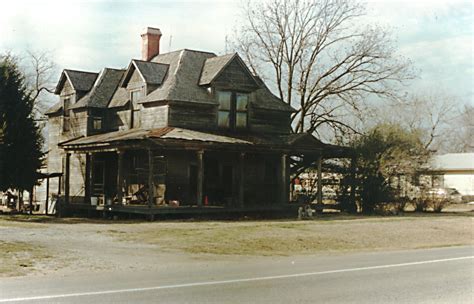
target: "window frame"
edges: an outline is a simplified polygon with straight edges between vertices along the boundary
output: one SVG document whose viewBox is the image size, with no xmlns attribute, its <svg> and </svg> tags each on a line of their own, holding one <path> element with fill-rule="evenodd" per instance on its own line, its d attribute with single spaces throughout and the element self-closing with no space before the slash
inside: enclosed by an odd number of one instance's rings
<svg viewBox="0 0 474 304">
<path fill-rule="evenodd" d="M 224 129 L 234 131 L 248 130 L 249 126 L 248 115 L 249 111 L 250 99 L 250 94 L 246 92 L 225 90 L 216 90 L 216 98 L 218 103 L 217 116 L 217 127 L 220 129 Z M 221 102 L 219 96 L 220 93 L 225 93 L 230 94 L 229 109 L 221 109 Z M 247 97 L 246 106 L 245 110 L 237 110 L 237 99 L 238 95 L 242 95 Z M 219 124 L 219 116 L 220 112 L 228 112 L 228 126 L 223 126 Z M 245 114 L 245 126 L 238 126 L 237 122 L 237 118 L 238 114 Z"/>
</svg>

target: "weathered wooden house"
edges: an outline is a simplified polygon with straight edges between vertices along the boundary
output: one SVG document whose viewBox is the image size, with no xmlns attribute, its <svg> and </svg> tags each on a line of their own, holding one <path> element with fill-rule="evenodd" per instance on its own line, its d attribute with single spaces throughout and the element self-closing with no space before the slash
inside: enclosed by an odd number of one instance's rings
<svg viewBox="0 0 474 304">
<path fill-rule="evenodd" d="M 110 212 L 130 212 L 148 214 L 172 212 L 202 212 L 220 210 L 262 210 L 283 208 L 288 205 L 289 189 L 289 155 L 322 154 L 330 149 L 334 155 L 335 150 L 308 134 L 291 134 L 290 117 L 295 110 L 271 93 L 262 81 L 251 73 L 238 54 L 219 56 L 212 53 L 185 49 L 160 55 L 159 48 L 161 33 L 159 29 L 147 28 L 142 35 L 142 60 L 131 60 L 126 70 L 106 68 L 99 73 L 69 70 L 63 70 L 56 89 L 60 101 L 48 111 L 49 139 L 48 172 L 63 172 L 63 177 L 53 189 L 59 188 L 64 208 L 106 210 Z"/>
</svg>

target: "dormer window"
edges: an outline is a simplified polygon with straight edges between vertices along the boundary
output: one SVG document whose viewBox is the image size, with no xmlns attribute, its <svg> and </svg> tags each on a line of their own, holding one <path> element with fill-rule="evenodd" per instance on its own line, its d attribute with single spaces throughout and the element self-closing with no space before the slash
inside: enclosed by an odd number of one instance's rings
<svg viewBox="0 0 474 304">
<path fill-rule="evenodd" d="M 233 130 L 246 129 L 248 124 L 248 120 L 247 116 L 248 112 L 248 101 L 249 97 L 248 94 L 226 91 L 217 91 L 217 98 L 219 103 L 218 112 L 218 127 L 220 128 Z"/>
<path fill-rule="evenodd" d="M 102 130 L 102 117 L 92 117 L 92 126 L 94 130 Z"/>
</svg>

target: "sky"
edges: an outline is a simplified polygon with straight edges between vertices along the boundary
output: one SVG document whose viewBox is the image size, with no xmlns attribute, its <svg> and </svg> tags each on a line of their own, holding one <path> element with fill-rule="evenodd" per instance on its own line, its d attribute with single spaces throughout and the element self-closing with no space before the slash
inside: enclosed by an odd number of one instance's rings
<svg viewBox="0 0 474 304">
<path fill-rule="evenodd" d="M 145 26 L 159 27 L 163 33 L 160 51 L 165 52 L 184 48 L 202 50 L 224 55 L 228 49 L 225 42 L 233 36 L 240 19 L 242 0 L 219 0 L 134 1 L 130 0 L 108 1 L 48 1 L 31 1 L 15 0 L 2 3 L 2 11 L 0 15 L 0 53 L 8 51 L 20 55 L 26 50 L 49 51 L 58 68 L 57 77 L 63 68 L 100 72 L 103 67 L 121 68 L 126 67 L 132 58 L 140 58 L 141 42 L 140 33 Z M 434 0 L 430 1 L 412 0 L 368 0 L 366 22 L 384 26 L 393 33 L 400 55 L 410 59 L 420 74 L 407 90 L 413 92 L 440 92 L 457 97 L 460 102 L 474 104 L 473 46 L 474 30 L 474 1 Z"/>
</svg>

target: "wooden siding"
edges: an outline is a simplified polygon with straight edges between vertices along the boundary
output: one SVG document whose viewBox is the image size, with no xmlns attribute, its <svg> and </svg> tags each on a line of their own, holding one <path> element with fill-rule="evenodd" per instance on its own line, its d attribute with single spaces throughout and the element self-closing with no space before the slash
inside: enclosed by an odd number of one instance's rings
<svg viewBox="0 0 474 304">
<path fill-rule="evenodd" d="M 221 89 L 231 90 L 246 91 L 252 91 L 257 88 L 255 81 L 236 57 L 232 62 L 228 64 L 218 77 L 212 83 L 216 88 Z"/>
<path fill-rule="evenodd" d="M 186 128 L 195 129 L 215 129 L 217 126 L 217 106 L 213 105 L 197 105 L 189 103 L 184 104 L 171 104 L 169 107 L 169 126 Z"/>
<path fill-rule="evenodd" d="M 161 105 L 159 106 L 141 106 L 139 117 L 141 128 L 148 129 L 159 128 L 168 126 L 168 121 L 169 105 Z"/>
<path fill-rule="evenodd" d="M 128 91 L 132 90 L 141 89 L 142 94 L 145 95 L 146 93 L 144 90 L 145 86 L 145 83 L 137 70 L 135 68 L 135 70 L 129 80 L 126 87 Z"/>
<path fill-rule="evenodd" d="M 258 109 L 250 106 L 248 117 L 249 125 L 249 129 L 251 132 L 260 133 L 289 134 L 291 131 L 291 118 L 290 113 L 286 112 Z"/>
</svg>

